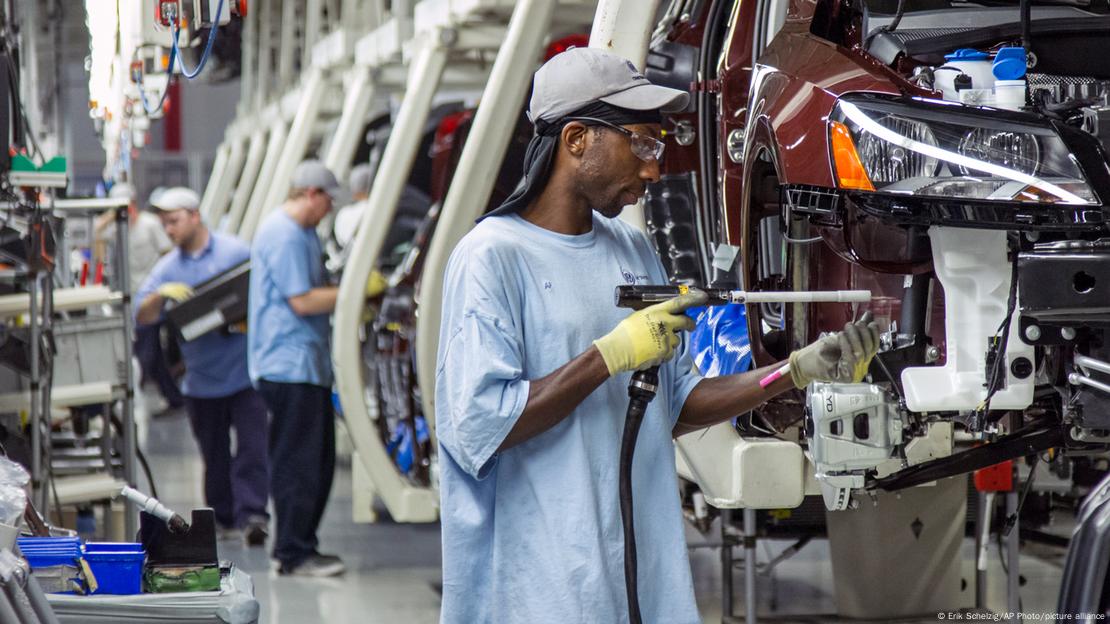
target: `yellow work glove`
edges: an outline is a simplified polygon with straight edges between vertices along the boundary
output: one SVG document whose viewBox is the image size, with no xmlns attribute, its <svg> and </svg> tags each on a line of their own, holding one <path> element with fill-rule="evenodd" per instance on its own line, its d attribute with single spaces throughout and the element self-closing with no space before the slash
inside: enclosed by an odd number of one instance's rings
<svg viewBox="0 0 1110 624">
<path fill-rule="evenodd" d="M 658 365 L 671 358 L 679 342 L 678 332 L 692 330 L 696 322 L 682 313 L 688 308 L 704 304 L 707 297 L 703 291 L 692 291 L 686 294 L 632 313 L 622 321 L 608 334 L 594 341 L 605 362 L 611 376 L 624 371 L 641 370 Z"/>
<path fill-rule="evenodd" d="M 866 374 L 871 360 L 877 352 L 879 344 L 879 330 L 869 311 L 858 321 L 846 324 L 844 330 L 827 336 L 791 354 L 789 358 L 791 376 L 796 387 L 804 388 L 814 381 L 846 383 L 859 383 Z"/>
<path fill-rule="evenodd" d="M 388 286 L 388 281 L 377 269 L 373 269 L 370 274 L 365 287 L 365 298 L 373 298 L 383 293 Z"/>
<path fill-rule="evenodd" d="M 170 282 L 163 285 L 157 289 L 157 293 L 165 299 L 172 300 L 176 302 L 181 302 L 193 296 L 194 292 L 192 288 L 186 284 L 179 282 Z"/>
</svg>

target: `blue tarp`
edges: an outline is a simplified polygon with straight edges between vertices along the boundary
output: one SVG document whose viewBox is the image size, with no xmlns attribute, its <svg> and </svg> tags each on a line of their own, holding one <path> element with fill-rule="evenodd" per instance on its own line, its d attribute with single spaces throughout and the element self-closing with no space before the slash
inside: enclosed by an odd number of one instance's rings
<svg viewBox="0 0 1110 624">
<path fill-rule="evenodd" d="M 752 359 L 744 304 L 727 304 L 729 305 L 691 308 L 686 313 L 697 321 L 697 326 L 689 336 L 691 355 L 697 368 L 704 377 L 713 377 L 747 371 L 751 367 Z"/>
</svg>

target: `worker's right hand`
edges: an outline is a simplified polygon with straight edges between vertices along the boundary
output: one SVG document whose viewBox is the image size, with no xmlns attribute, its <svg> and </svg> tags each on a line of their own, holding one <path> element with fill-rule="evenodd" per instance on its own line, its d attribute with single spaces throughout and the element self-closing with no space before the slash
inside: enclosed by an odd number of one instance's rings
<svg viewBox="0 0 1110 624">
<path fill-rule="evenodd" d="M 194 292 L 192 288 L 186 284 L 179 282 L 170 282 L 163 285 L 157 289 L 157 293 L 165 299 L 172 300 L 176 302 L 181 302 L 193 296 Z"/>
<path fill-rule="evenodd" d="M 877 352 L 879 345 L 879 329 L 869 310 L 856 322 L 846 324 L 843 331 L 828 335 L 813 343 L 789 355 L 790 373 L 797 389 L 804 388 L 814 381 L 845 383 L 859 383 L 866 374 L 870 363 Z"/>
<path fill-rule="evenodd" d="M 671 358 L 679 342 L 678 332 L 693 330 L 695 321 L 682 313 L 688 308 L 704 304 L 708 296 L 702 291 L 694 291 L 632 313 L 622 321 L 608 334 L 593 342 L 602 356 L 611 376 L 626 371 L 641 370 L 655 366 Z"/>
</svg>

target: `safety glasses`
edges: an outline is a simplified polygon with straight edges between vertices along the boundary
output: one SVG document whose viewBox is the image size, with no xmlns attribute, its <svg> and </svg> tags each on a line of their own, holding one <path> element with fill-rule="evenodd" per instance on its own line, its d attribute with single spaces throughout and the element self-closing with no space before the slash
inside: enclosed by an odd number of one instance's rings
<svg viewBox="0 0 1110 624">
<path fill-rule="evenodd" d="M 631 150 L 634 155 L 646 162 L 659 161 L 664 153 L 665 144 L 661 141 L 654 137 L 637 133 L 628 129 L 600 119 L 589 117 L 569 117 L 567 121 L 581 121 L 601 125 L 621 133 L 629 137 Z"/>
</svg>

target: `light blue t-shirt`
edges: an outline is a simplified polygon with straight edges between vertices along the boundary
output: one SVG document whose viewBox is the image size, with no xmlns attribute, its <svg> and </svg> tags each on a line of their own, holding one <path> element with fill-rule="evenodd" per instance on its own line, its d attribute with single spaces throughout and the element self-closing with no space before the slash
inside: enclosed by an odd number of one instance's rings
<svg viewBox="0 0 1110 624">
<path fill-rule="evenodd" d="M 609 332 L 631 311 L 614 306 L 614 287 L 623 284 L 666 284 L 665 273 L 647 238 L 628 224 L 595 214 L 592 232 L 575 236 L 557 234 L 514 215 L 483 219 L 456 247 L 447 267 L 436 379 L 436 424 L 441 453 L 440 476 L 443 554 L 442 622 L 614 623 L 628 621 L 623 566 L 623 539 L 618 500 L 618 457 L 628 399 L 629 372 L 606 381 L 555 427 L 502 453 L 495 452 L 524 409 L 531 379 L 542 378 L 588 349 L 595 339 Z M 687 354 L 660 367 L 660 388 L 645 416 L 635 452 L 633 481 L 640 601 L 644 621 L 679 624 L 699 622 L 685 544 L 671 432 L 689 392 L 700 381 Z"/>
<path fill-rule="evenodd" d="M 182 394 L 196 398 L 214 398 L 230 396 L 251 386 L 247 371 L 246 337 L 240 333 L 232 334 L 214 331 L 190 341 L 183 341 L 180 346 L 186 369 L 182 384 Z M 249 248 L 237 238 L 209 230 L 208 244 L 198 253 L 191 256 L 176 248 L 159 259 L 139 288 L 134 300 L 139 303 L 165 283 L 179 282 L 194 286 L 245 262 L 250 258 Z"/>
<path fill-rule="evenodd" d="M 255 234 L 251 252 L 251 269 L 248 314 L 249 364 L 251 381 L 257 382 L 262 379 L 273 382 L 304 383 L 327 387 L 333 385 L 329 343 L 329 314 L 298 316 L 289 304 L 288 299 L 326 285 L 322 248 L 314 228 L 300 226 L 280 207 L 265 218 Z"/>
</svg>

